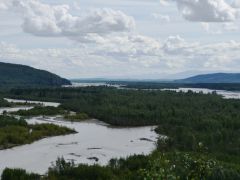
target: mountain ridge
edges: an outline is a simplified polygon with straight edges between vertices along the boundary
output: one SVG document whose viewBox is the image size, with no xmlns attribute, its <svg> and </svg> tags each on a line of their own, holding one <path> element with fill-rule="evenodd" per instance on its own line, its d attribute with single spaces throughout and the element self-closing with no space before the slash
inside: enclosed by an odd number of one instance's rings
<svg viewBox="0 0 240 180">
<path fill-rule="evenodd" d="M 176 80 L 173 82 L 180 83 L 240 83 L 240 73 L 213 73 L 209 74 L 202 74 L 194 76 L 189 77 L 184 79 Z"/>
<path fill-rule="evenodd" d="M 38 69 L 28 66 L 24 65 L 7 63 L 3 62 L 0 62 L 0 87 L 48 87 L 55 86 L 70 85 L 71 83 L 70 81 L 57 75 L 47 71 Z"/>
</svg>

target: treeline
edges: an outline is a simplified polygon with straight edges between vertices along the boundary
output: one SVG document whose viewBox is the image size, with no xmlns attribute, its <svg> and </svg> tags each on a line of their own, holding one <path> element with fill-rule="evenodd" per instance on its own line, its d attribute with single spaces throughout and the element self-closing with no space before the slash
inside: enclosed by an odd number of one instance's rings
<svg viewBox="0 0 240 180">
<path fill-rule="evenodd" d="M 176 89 L 177 88 L 204 88 L 216 90 L 222 90 L 235 91 L 239 91 L 240 89 L 240 83 L 177 83 L 173 81 L 171 82 L 126 82 L 122 81 L 124 82 L 107 82 L 110 84 L 121 84 L 124 88 L 137 89 L 157 89 L 172 88 Z"/>
<path fill-rule="evenodd" d="M 65 114 L 67 112 L 62 108 L 58 107 L 46 106 L 35 106 L 34 108 L 27 110 L 21 110 L 14 112 L 10 113 L 12 114 L 22 116 L 41 116 L 39 115 L 45 116 L 49 116 Z"/>
<path fill-rule="evenodd" d="M 44 124 L 28 125 L 26 121 L 22 118 L 21 119 L 17 119 L 11 116 L 1 115 L 0 118 L 0 150 L 9 148 L 20 145 L 27 144 L 31 143 L 37 140 L 47 137 L 70 134 L 71 133 L 75 133 L 75 131 L 71 129 L 65 127 L 61 127 L 56 125 L 50 124 Z"/>
<path fill-rule="evenodd" d="M 76 113 L 65 110 L 61 107 L 43 106 L 36 106 L 31 109 L 25 110 L 19 110 L 15 112 L 11 112 L 12 115 L 25 116 L 25 117 L 34 116 L 48 116 L 63 115 L 64 119 L 70 121 L 75 122 L 79 122 L 90 118 L 89 117 L 86 113 Z"/>
</svg>

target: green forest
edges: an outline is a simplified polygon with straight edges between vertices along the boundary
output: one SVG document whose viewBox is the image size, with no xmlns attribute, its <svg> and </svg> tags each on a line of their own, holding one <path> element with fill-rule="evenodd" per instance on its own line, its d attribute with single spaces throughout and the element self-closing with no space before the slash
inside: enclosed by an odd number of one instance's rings
<svg viewBox="0 0 240 180">
<path fill-rule="evenodd" d="M 122 90 L 106 87 L 86 87 L 84 88 L 58 88 L 36 89 L 17 89 L 11 90 L 8 94 L 9 97 L 14 98 L 50 101 L 62 103 L 61 108 L 67 111 L 74 111 L 81 114 L 86 114 L 90 117 L 96 118 L 115 126 L 133 126 L 158 125 L 156 132 L 160 135 L 165 135 L 169 138 L 159 138 L 155 152 L 148 156 L 134 156 L 127 159 L 111 160 L 106 167 L 80 165 L 74 165 L 62 159 L 57 160 L 55 167 L 51 168 L 46 176 L 40 178 L 53 179 L 78 179 L 82 177 L 86 179 L 240 179 L 240 173 L 240 101 L 232 99 L 223 99 L 215 93 L 210 94 L 194 93 L 190 91 L 187 93 L 179 93 L 167 91 Z M 7 169 L 3 174 L 2 178 L 14 175 L 15 170 L 21 172 L 23 176 L 33 176 L 21 170 Z"/>
<path fill-rule="evenodd" d="M 153 82 L 149 81 L 145 82 L 135 81 L 137 82 L 131 81 L 110 81 L 106 83 L 112 85 L 117 85 L 122 84 L 120 85 L 124 88 L 137 89 L 155 89 L 174 88 L 172 89 L 181 88 L 205 88 L 215 90 L 222 90 L 235 91 L 239 91 L 240 89 L 240 83 L 187 83 L 171 81 L 167 82 L 157 82 L 159 81 Z"/>
</svg>

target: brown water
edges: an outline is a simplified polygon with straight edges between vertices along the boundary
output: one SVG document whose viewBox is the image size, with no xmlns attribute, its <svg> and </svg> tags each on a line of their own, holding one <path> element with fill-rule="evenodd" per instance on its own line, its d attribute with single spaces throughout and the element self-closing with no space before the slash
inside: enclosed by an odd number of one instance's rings
<svg viewBox="0 0 240 180">
<path fill-rule="evenodd" d="M 65 121 L 60 117 L 34 117 L 27 120 L 29 124 L 42 123 L 51 123 L 75 129 L 79 133 L 64 136 L 60 136 L 43 139 L 32 144 L 20 146 L 10 149 L 0 151 L 0 175 L 4 168 L 8 167 L 13 168 L 22 168 L 32 172 L 44 174 L 51 165 L 59 157 L 63 157 L 68 160 L 73 160 L 77 163 L 81 163 L 92 164 L 97 163 L 101 165 L 106 165 L 111 158 L 129 157 L 128 156 L 136 154 L 149 154 L 155 147 L 155 143 L 158 137 L 154 130 L 153 126 L 149 127 L 123 128 L 114 128 L 102 122 L 95 120 L 90 120 L 78 123 L 79 122 L 73 123 Z M 17 109 L 9 108 L 4 108 L 4 110 L 11 111 L 23 108 L 24 109 L 27 107 L 18 107 Z M 98 162 L 90 158 L 98 158 Z M 145 140 L 141 140 L 142 138 L 146 138 Z M 0 112 L 2 112 L 1 108 Z"/>
</svg>

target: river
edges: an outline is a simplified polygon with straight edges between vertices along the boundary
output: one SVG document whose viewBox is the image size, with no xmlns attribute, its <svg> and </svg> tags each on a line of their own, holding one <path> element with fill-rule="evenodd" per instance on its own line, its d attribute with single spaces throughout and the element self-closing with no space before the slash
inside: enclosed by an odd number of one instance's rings
<svg viewBox="0 0 240 180">
<path fill-rule="evenodd" d="M 127 157 L 136 154 L 149 154 L 155 147 L 155 143 L 158 136 L 154 130 L 154 126 L 127 128 L 122 128 L 109 126 L 109 125 L 97 120 L 89 120 L 82 122 L 75 122 L 73 123 L 65 121 L 60 115 L 55 117 L 34 117 L 27 119 L 28 124 L 43 123 L 51 123 L 75 129 L 78 133 L 64 136 L 60 136 L 42 139 L 31 144 L 19 146 L 14 148 L 0 151 L 0 175 L 5 167 L 16 168 L 22 168 L 28 171 L 43 174 L 47 171 L 51 164 L 55 162 L 58 157 L 63 157 L 68 160 L 72 160 L 76 163 L 81 163 L 92 164 L 97 163 L 101 165 L 106 165 L 111 158 Z M 12 111 L 20 109 L 28 109 L 33 107 L 26 107 L 23 106 L 15 108 L 2 108 L 6 111 Z M 46 105 L 56 106 L 59 103 L 39 102 L 31 101 L 31 103 L 40 103 Z M 25 102 L 25 100 L 19 101 L 7 99 L 8 101 L 15 102 Z M 0 112 L 4 111 L 0 108 Z"/>
<path fill-rule="evenodd" d="M 220 90 L 214 90 L 203 88 L 178 88 L 176 89 L 162 89 L 160 90 L 167 91 L 183 92 L 187 93 L 185 92 L 191 91 L 193 92 L 207 94 L 215 92 L 219 95 L 220 95 L 225 99 L 240 99 L 240 92 L 236 91 L 232 91 Z"/>
</svg>

